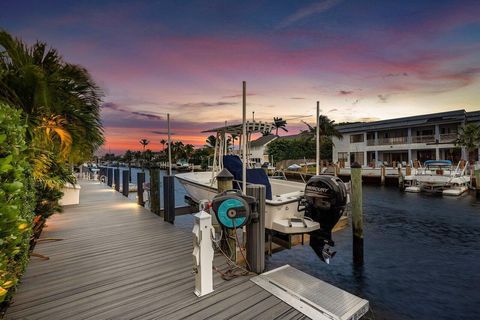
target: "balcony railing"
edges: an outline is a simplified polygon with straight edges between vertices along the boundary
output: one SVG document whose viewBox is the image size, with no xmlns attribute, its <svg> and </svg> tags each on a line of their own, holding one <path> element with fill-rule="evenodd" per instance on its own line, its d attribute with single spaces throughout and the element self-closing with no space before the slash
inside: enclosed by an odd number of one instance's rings
<svg viewBox="0 0 480 320">
<path fill-rule="evenodd" d="M 367 139 L 367 146 L 374 146 L 375 144 L 375 139 Z"/>
<path fill-rule="evenodd" d="M 444 143 L 448 143 L 450 142 L 452 143 L 457 139 L 458 135 L 457 133 L 450 133 L 446 134 L 440 134 L 440 142 Z"/>
<path fill-rule="evenodd" d="M 433 135 L 420 135 L 418 136 L 413 136 L 411 137 L 412 141 L 412 143 L 426 143 L 435 142 L 435 136 Z"/>
<path fill-rule="evenodd" d="M 392 137 L 390 138 L 378 138 L 377 141 L 377 145 L 391 145 L 400 144 L 404 144 L 408 143 L 408 137 Z"/>
</svg>

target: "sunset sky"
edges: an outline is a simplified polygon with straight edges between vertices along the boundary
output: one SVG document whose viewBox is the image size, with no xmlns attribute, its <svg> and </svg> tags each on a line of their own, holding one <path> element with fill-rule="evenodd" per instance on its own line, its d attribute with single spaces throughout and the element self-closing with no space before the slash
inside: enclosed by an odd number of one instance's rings
<svg viewBox="0 0 480 320">
<path fill-rule="evenodd" d="M 0 4 L 0 27 L 30 43 L 41 40 L 58 49 L 67 61 L 84 65 L 105 92 L 105 101 L 102 113 L 107 141 L 102 151 L 122 152 L 126 149 L 140 150 L 139 138 L 147 138 L 153 142 L 148 146 L 155 151 L 162 149 L 159 140 L 166 137 L 165 112 L 171 112 L 174 139 L 197 145 L 204 144 L 206 135 L 199 132 L 205 129 L 241 119 L 241 80 L 247 80 L 247 104 L 249 117 L 254 110 L 256 119 L 271 120 L 275 115 L 288 119 L 288 132 L 295 133 L 304 126 L 299 119 L 314 123 L 315 103 L 320 99 L 322 112 L 338 122 L 383 119 L 457 109 L 480 110 L 480 1 L 381 1 L 364 0 L 278 1 L 82 1 L 78 0 L 42 1 L 2 0 Z"/>
</svg>

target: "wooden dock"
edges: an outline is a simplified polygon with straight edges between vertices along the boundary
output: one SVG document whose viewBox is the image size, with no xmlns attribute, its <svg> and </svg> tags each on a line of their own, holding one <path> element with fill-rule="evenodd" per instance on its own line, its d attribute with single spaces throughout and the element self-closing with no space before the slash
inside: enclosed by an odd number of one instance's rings
<svg viewBox="0 0 480 320">
<path fill-rule="evenodd" d="M 192 272 L 192 236 L 189 231 L 164 222 L 162 218 L 151 213 L 106 186 L 90 181 L 82 181 L 80 205 L 67 207 L 62 214 L 57 214 L 50 218 L 41 238 L 61 238 L 61 241 L 42 241 L 35 247 L 35 252 L 48 256 L 50 261 L 32 257 L 12 304 L 7 312 L 7 319 L 188 319 L 307 319 L 304 315 L 250 281 L 248 277 L 241 277 L 225 282 L 216 272 L 214 276 L 214 293 L 198 299 L 194 293 L 194 276 Z M 213 264 L 220 269 L 226 265 L 223 257 L 217 256 Z"/>
</svg>

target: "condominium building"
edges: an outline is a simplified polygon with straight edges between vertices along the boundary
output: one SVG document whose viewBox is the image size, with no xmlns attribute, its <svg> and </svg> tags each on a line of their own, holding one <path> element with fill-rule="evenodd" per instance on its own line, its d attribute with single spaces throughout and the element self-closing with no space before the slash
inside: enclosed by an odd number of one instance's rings
<svg viewBox="0 0 480 320">
<path fill-rule="evenodd" d="M 457 110 L 447 112 L 362 123 L 355 123 L 337 126 L 338 130 L 343 134 L 343 139 L 333 138 L 333 162 L 342 161 L 348 166 L 355 161 L 364 166 L 392 165 L 393 162 L 406 164 L 416 160 L 423 162 L 429 160 L 447 159 L 456 162 L 460 160 L 469 158 L 466 150 L 455 145 L 460 127 L 468 123 L 475 123 L 480 124 L 480 111 L 468 112 L 464 110 Z M 480 155 L 480 150 L 476 149 L 471 156 L 478 162 Z"/>
</svg>

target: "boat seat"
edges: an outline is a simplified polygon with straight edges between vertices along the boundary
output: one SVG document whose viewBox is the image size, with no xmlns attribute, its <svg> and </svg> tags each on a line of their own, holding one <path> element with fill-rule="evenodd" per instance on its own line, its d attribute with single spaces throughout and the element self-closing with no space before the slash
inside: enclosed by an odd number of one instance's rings
<svg viewBox="0 0 480 320">
<path fill-rule="evenodd" d="M 266 186 L 266 199 L 271 200 L 272 198 L 272 192 L 271 185 L 269 181 L 268 176 L 262 168 L 253 168 L 251 169 L 247 169 L 246 176 L 247 183 L 254 184 L 260 184 Z M 233 185 L 235 189 L 241 189 L 241 185 L 237 182 L 242 180 L 242 162 L 240 158 L 236 155 L 225 155 L 223 158 L 223 164 L 224 168 L 228 170 L 234 177 L 235 182 Z"/>
</svg>

